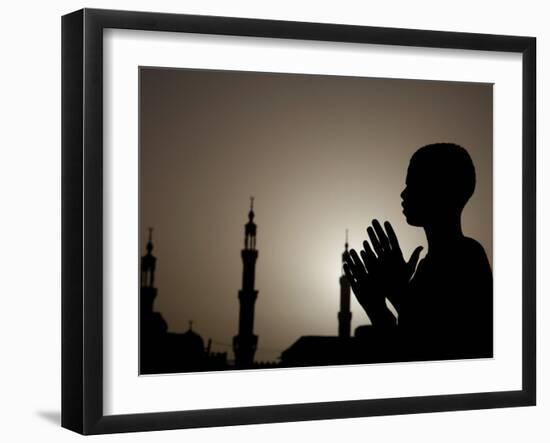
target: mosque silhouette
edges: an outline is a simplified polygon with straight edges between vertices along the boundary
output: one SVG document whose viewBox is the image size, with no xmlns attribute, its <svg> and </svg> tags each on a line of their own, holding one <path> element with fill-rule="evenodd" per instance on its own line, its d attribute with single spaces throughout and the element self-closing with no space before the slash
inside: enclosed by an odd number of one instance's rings
<svg viewBox="0 0 550 443">
<path fill-rule="evenodd" d="M 240 307 L 238 331 L 232 342 L 234 360 L 229 360 L 226 352 L 211 352 L 212 339 L 205 344 L 203 339 L 194 329 L 191 321 L 185 334 L 168 332 L 168 325 L 160 313 L 154 311 L 154 301 L 157 295 L 155 276 L 156 258 L 153 254 L 152 229 L 149 229 L 149 238 L 146 246 L 147 252 L 141 259 L 140 308 L 140 374 L 150 374 L 249 369 L 284 367 L 317 366 L 395 361 L 395 357 L 390 354 L 387 344 L 391 331 L 384 331 L 384 337 L 377 336 L 380 332 L 369 325 L 359 326 L 351 336 L 351 322 L 352 314 L 350 308 L 351 291 L 349 282 L 343 273 L 339 276 L 340 294 L 340 308 L 337 315 L 338 323 L 338 336 L 303 336 L 281 353 L 279 361 L 263 362 L 254 360 L 259 338 L 254 332 L 254 310 L 259 291 L 255 287 L 255 269 L 258 253 L 256 246 L 257 227 L 254 222 L 253 197 L 251 203 L 245 228 L 244 245 L 241 254 L 243 264 L 242 287 L 239 291 L 238 298 Z M 346 230 L 345 250 L 342 256 L 342 262 L 348 249 L 347 234 Z"/>
</svg>

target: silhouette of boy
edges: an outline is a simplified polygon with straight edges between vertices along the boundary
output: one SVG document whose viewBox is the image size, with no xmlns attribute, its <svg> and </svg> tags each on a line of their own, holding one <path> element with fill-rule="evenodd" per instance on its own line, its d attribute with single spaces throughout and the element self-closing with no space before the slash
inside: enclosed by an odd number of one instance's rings
<svg viewBox="0 0 550 443">
<path fill-rule="evenodd" d="M 484 248 L 475 240 L 463 235 L 461 224 L 461 213 L 475 189 L 476 178 L 474 165 L 468 153 L 463 147 L 450 143 L 438 143 L 422 147 L 411 157 L 406 180 L 406 186 L 401 194 L 403 211 L 408 224 L 424 228 L 429 248 L 426 257 L 418 263 L 421 247 L 416 248 L 408 261 L 404 259 L 396 236 L 390 223 L 385 221 L 384 229 L 376 219 L 367 230 L 370 243 L 364 240 L 360 255 L 353 249 L 347 254 L 344 269 L 355 295 L 371 320 L 374 328 L 388 331 L 382 337 L 396 359 L 442 359 L 492 357 L 493 347 L 493 314 L 492 273 Z M 396 319 L 386 305 L 386 299 L 390 300 L 399 315 Z"/>
</svg>

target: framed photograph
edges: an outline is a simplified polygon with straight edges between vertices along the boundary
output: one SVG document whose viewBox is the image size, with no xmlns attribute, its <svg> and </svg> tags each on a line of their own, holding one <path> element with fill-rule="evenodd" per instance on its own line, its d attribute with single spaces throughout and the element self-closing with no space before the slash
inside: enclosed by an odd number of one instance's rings
<svg viewBox="0 0 550 443">
<path fill-rule="evenodd" d="M 62 17 L 62 426 L 83 434 L 93 434 L 536 405 L 535 289 L 536 226 L 535 89 L 536 39 L 524 37 L 233 18 L 83 9 Z"/>
</svg>

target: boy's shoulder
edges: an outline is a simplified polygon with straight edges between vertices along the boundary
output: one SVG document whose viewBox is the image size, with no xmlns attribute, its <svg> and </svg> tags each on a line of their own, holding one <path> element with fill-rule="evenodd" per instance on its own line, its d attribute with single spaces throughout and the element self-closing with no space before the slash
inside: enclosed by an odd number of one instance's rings
<svg viewBox="0 0 550 443">
<path fill-rule="evenodd" d="M 482 245 L 476 240 L 470 237 L 463 237 L 462 247 L 473 252 L 483 252 L 485 255 L 485 251 Z"/>
<path fill-rule="evenodd" d="M 472 238 L 468 237 L 464 237 L 461 247 L 463 257 L 465 258 L 467 257 L 476 261 L 477 262 L 489 263 L 487 255 L 485 250 L 483 246 L 476 240 Z"/>
</svg>

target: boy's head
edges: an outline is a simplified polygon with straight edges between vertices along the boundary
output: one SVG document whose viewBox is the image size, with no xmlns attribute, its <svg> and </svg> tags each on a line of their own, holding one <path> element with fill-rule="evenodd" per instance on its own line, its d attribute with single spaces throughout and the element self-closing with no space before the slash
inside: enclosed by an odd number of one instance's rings
<svg viewBox="0 0 550 443">
<path fill-rule="evenodd" d="M 465 205 L 474 192 L 476 180 L 475 169 L 470 156 L 464 148 L 458 145 L 450 143 L 437 143 L 422 147 L 413 154 L 408 169 L 405 188 L 401 194 L 403 210 L 408 223 L 414 226 L 424 226 L 444 220 L 452 216 L 460 215 Z"/>
</svg>

